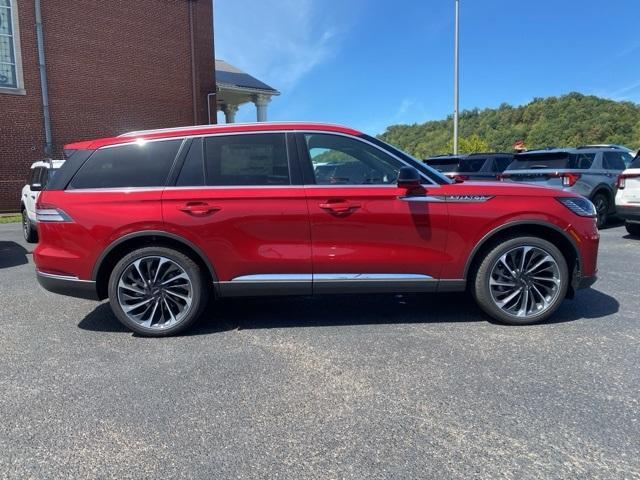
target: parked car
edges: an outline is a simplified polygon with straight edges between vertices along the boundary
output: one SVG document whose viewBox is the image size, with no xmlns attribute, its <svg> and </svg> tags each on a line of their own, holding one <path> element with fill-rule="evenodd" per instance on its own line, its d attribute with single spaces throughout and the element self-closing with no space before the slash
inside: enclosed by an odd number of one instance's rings
<svg viewBox="0 0 640 480">
<path fill-rule="evenodd" d="M 639 153 L 626 170 L 619 176 L 618 183 L 618 190 L 616 196 L 616 206 L 618 214 L 625 222 L 626 229 L 631 235 L 640 236 L 640 155 Z"/>
<path fill-rule="evenodd" d="M 54 176 L 65 160 L 52 160 L 46 159 L 32 164 L 30 168 L 30 174 L 27 183 L 23 188 L 21 192 L 21 205 L 20 205 L 24 238 L 28 243 L 35 243 L 38 239 L 35 205 L 41 191 L 46 185 L 49 179 Z"/>
<path fill-rule="evenodd" d="M 180 128 L 143 132 L 69 145 L 75 151 L 39 198 L 36 212 L 42 238 L 34 253 L 38 280 L 44 288 L 64 295 L 108 300 L 117 318 L 130 329 L 144 335 L 160 336 L 174 334 L 194 323 L 210 297 L 377 292 L 445 292 L 470 290 L 488 316 L 508 324 L 529 324 L 547 319 L 566 297 L 596 281 L 598 238 L 593 204 L 577 194 L 525 185 L 480 182 L 456 183 L 389 144 L 346 127 L 309 123 L 261 123 Z M 331 174 L 313 168 L 330 163 L 336 167 Z"/>
<path fill-rule="evenodd" d="M 597 223 L 599 228 L 605 227 L 610 215 L 615 213 L 615 196 L 617 188 L 616 184 L 618 175 L 626 168 L 627 153 L 616 149 L 597 148 L 559 149 L 531 151 L 515 155 L 514 160 L 500 177 L 503 181 L 522 182 L 554 187 L 564 191 L 577 193 L 590 199 L 595 205 L 597 212 Z"/>
<path fill-rule="evenodd" d="M 432 157 L 428 158 L 425 162 L 430 166 L 437 169 L 450 178 L 459 182 L 467 180 L 481 180 L 488 181 L 497 180 L 499 176 L 507 167 L 513 159 L 514 155 L 509 153 L 475 153 L 462 156 Z"/>
</svg>

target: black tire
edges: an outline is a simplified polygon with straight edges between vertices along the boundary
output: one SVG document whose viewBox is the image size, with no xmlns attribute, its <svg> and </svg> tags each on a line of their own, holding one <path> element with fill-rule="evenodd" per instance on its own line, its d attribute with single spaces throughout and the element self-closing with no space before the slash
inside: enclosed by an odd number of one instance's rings
<svg viewBox="0 0 640 480">
<path fill-rule="evenodd" d="M 606 194 L 602 193 L 598 193 L 593 197 L 592 202 L 596 208 L 597 216 L 597 225 L 598 229 L 604 228 L 607 224 L 609 218 L 609 214 L 611 210 L 611 202 Z"/>
<path fill-rule="evenodd" d="M 38 243 L 38 236 L 37 232 L 28 216 L 26 209 L 23 209 L 21 213 L 22 213 L 22 223 L 23 235 L 25 239 L 28 243 Z"/>
<path fill-rule="evenodd" d="M 640 237 L 640 225 L 639 223 L 635 223 L 625 222 L 625 227 L 628 233 L 633 236 L 636 236 Z"/>
<path fill-rule="evenodd" d="M 528 325 L 544 321 L 554 313 L 565 298 L 570 281 L 567 263 L 563 255 L 557 247 L 551 243 L 538 237 L 515 237 L 503 241 L 491 247 L 477 269 L 472 286 L 472 293 L 480 308 L 492 318 L 501 323 L 513 325 Z M 550 255 L 557 264 L 560 283 L 553 299 L 547 307 L 539 313 L 525 317 L 520 317 L 507 313 L 494 302 L 490 287 L 491 272 L 494 266 L 504 254 L 522 246 L 529 246 L 536 247 Z"/>
<path fill-rule="evenodd" d="M 115 266 L 110 275 L 108 287 L 109 302 L 114 313 L 120 322 L 129 329 L 143 336 L 156 337 L 163 337 L 177 334 L 185 330 L 198 320 L 207 304 L 211 291 L 206 276 L 200 267 L 190 258 L 181 252 L 165 247 L 146 247 L 132 251 L 122 258 Z M 165 328 L 147 328 L 129 317 L 124 311 L 118 299 L 118 284 L 121 276 L 125 270 L 137 260 L 156 256 L 164 257 L 174 262 L 188 275 L 192 291 L 192 301 L 183 319 L 176 324 Z"/>
</svg>

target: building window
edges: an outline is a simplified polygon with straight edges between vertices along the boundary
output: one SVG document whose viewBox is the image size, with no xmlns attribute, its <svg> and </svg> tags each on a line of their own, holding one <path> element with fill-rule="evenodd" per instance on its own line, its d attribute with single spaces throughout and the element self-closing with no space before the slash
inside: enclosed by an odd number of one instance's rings
<svg viewBox="0 0 640 480">
<path fill-rule="evenodd" d="M 18 89 L 22 88 L 22 75 L 20 57 L 18 27 L 17 23 L 16 0 L 0 0 L 0 89 L 4 88 L 11 89 Z"/>
</svg>

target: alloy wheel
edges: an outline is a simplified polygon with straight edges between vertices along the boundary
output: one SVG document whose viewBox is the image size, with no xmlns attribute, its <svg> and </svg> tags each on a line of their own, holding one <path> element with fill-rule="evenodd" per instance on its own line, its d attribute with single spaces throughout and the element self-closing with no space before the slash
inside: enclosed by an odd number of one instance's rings
<svg viewBox="0 0 640 480">
<path fill-rule="evenodd" d="M 510 316 L 525 319 L 539 315 L 553 305 L 559 294 L 562 281 L 558 264 L 551 254 L 539 247 L 525 245 L 511 249 L 498 258 L 491 269 L 489 284 L 492 299 L 496 306 Z"/>
<path fill-rule="evenodd" d="M 118 281 L 117 291 L 118 303 L 127 317 L 142 327 L 160 330 L 172 327 L 183 321 L 192 307 L 193 299 L 193 289 L 191 280 L 185 270 L 177 262 L 162 256 L 148 256 L 136 260 L 129 264 L 123 271 Z"/>
</svg>

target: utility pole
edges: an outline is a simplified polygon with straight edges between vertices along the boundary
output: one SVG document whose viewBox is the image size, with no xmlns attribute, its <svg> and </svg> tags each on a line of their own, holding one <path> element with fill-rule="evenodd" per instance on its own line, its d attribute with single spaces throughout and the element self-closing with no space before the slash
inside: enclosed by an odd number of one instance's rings
<svg viewBox="0 0 640 480">
<path fill-rule="evenodd" d="M 457 155 L 458 153 L 458 133 L 459 111 L 459 0 L 455 0 L 455 16 L 454 39 L 454 112 L 453 119 L 454 123 L 453 142 L 453 153 Z"/>
</svg>

